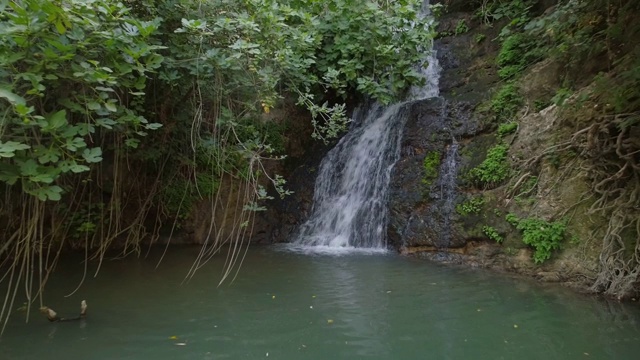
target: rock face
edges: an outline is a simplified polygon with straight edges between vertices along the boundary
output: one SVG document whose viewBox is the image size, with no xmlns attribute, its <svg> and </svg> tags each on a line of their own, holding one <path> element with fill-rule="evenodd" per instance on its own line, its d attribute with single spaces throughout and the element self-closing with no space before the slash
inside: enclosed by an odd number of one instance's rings
<svg viewBox="0 0 640 360">
<path fill-rule="evenodd" d="M 473 131 L 472 121 L 458 122 L 459 114 L 469 115 L 468 103 L 452 102 L 439 98 L 411 103 L 401 149 L 401 158 L 395 165 L 390 188 L 390 223 L 388 229 L 388 238 L 393 246 L 431 246 L 439 248 L 459 247 L 464 244 L 463 239 L 450 232 L 456 194 L 456 177 L 459 158 L 456 148 L 458 145 L 456 139 Z M 430 178 L 425 171 L 438 171 L 438 177 Z M 425 170 L 426 166 L 434 169 Z"/>
<path fill-rule="evenodd" d="M 588 178 L 576 168 L 557 164 L 567 159 L 548 159 L 541 154 L 564 134 L 554 106 L 538 111 L 527 110 L 534 104 L 527 104 L 517 119 L 520 125 L 515 133 L 498 138 L 493 120 L 481 109 L 500 85 L 495 59 L 500 46 L 495 40 L 501 26 L 487 27 L 474 20 L 462 2 L 452 1 L 449 8 L 460 12 L 451 12 L 440 19 L 440 34 L 450 34 L 435 41 L 435 47 L 442 70 L 440 82 L 440 98 L 425 100 L 411 104 L 402 144 L 401 157 L 393 170 L 389 204 L 390 214 L 388 237 L 390 245 L 405 254 L 435 261 L 490 268 L 529 275 L 544 281 L 559 282 L 584 290 L 590 285 L 584 281 L 596 272 L 598 247 L 592 240 L 603 222 L 588 216 L 588 205 L 580 203 L 582 194 L 588 192 Z M 532 259 L 533 250 L 522 242 L 522 234 L 504 219 L 511 212 L 523 217 L 535 217 L 548 220 L 560 218 L 574 205 L 573 219 L 567 226 L 567 231 L 577 243 L 569 245 L 542 265 L 536 265 Z M 491 189 L 479 188 L 470 182 L 468 173 L 485 159 L 488 149 L 500 142 L 510 144 L 507 162 L 514 171 L 513 179 Z M 560 64 L 546 61 L 533 66 L 524 77 L 519 87 L 526 100 L 557 90 Z M 471 27 L 469 32 L 453 36 L 455 28 L 462 20 Z M 476 209 L 467 212 L 463 205 L 473 199 L 480 199 Z M 502 239 L 499 243 L 487 235 L 488 226 Z M 539 162 L 528 168 L 522 164 L 537 158 Z M 523 183 L 534 180 L 532 187 L 524 190 Z M 557 181 L 564 181 L 566 186 L 558 186 Z"/>
<path fill-rule="evenodd" d="M 390 222 L 388 234 L 391 245 L 398 248 L 413 247 L 429 247 L 435 249 L 457 248 L 465 246 L 466 241 L 475 237 L 456 224 L 462 219 L 455 211 L 455 204 L 460 203 L 463 196 L 457 191 L 458 178 L 462 170 L 481 160 L 461 155 L 460 150 L 467 148 L 471 138 L 483 131 L 483 124 L 474 112 L 479 102 L 487 98 L 489 87 L 498 80 L 493 61 L 498 46 L 489 42 L 477 44 L 468 35 L 446 37 L 436 40 L 435 49 L 441 67 L 440 90 L 441 97 L 413 103 L 410 108 L 410 114 L 405 128 L 400 159 L 393 170 L 390 197 Z M 464 12 L 446 16 L 441 22 L 441 32 L 447 32 L 459 21 L 468 17 Z M 479 142 L 479 154 L 489 146 L 481 135 Z M 436 176 L 430 179 L 426 171 L 435 171 Z"/>
<path fill-rule="evenodd" d="M 392 171 L 389 198 L 388 245 L 404 254 L 441 262 L 488 268 L 528 275 L 549 282 L 558 282 L 583 290 L 588 290 L 599 269 L 598 258 L 608 220 L 592 214 L 591 179 L 581 167 L 577 154 L 555 152 L 561 139 L 570 139 L 577 126 L 566 121 L 555 105 L 541 104 L 534 100 L 551 98 L 561 86 L 562 64 L 547 59 L 528 67 L 515 85 L 524 99 L 519 114 L 510 120 L 518 125 L 505 133 L 498 133 L 494 114 L 486 106 L 497 90 L 506 83 L 499 78 L 496 58 L 501 46 L 496 40 L 504 24 L 485 25 L 472 15 L 475 6 L 466 1 L 448 0 L 449 12 L 439 20 L 442 37 L 436 40 L 435 49 L 442 70 L 440 80 L 440 97 L 406 104 L 408 116 L 401 144 L 401 156 Z M 328 147 L 318 147 L 307 152 L 288 178 L 289 188 L 296 193 L 282 201 L 271 202 L 270 210 L 258 218 L 255 241 L 267 243 L 289 241 L 298 225 L 306 220 L 312 208 L 315 173 Z M 507 214 L 523 219 L 535 219 L 544 222 L 562 221 L 567 230 L 561 248 L 542 264 L 533 263 L 534 248 L 523 242 L 523 233 L 505 218 Z M 489 149 L 499 144 L 505 146 L 507 153 L 500 161 L 509 168 L 507 179 L 488 185 L 475 183 L 470 171 L 485 161 Z M 556 2 L 539 0 L 535 11 L 540 14 Z M 464 22 L 469 30 L 461 34 L 456 29 Z"/>
</svg>

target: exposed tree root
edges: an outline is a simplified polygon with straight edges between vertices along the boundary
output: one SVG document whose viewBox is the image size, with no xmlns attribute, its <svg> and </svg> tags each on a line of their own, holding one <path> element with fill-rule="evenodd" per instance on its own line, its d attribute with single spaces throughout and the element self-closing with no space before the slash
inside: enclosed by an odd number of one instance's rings
<svg viewBox="0 0 640 360">
<path fill-rule="evenodd" d="M 597 278 L 592 286 L 592 290 L 620 299 L 637 296 L 640 291 L 640 160 L 638 139 L 634 139 L 630 132 L 631 128 L 624 125 L 625 118 L 634 114 L 603 115 L 595 122 L 574 134 L 572 140 L 581 151 L 581 155 L 589 160 L 587 170 L 592 182 L 592 190 L 596 197 L 589 211 L 593 214 L 599 214 L 609 219 L 602 241 L 602 249 L 599 257 L 600 269 Z"/>
</svg>

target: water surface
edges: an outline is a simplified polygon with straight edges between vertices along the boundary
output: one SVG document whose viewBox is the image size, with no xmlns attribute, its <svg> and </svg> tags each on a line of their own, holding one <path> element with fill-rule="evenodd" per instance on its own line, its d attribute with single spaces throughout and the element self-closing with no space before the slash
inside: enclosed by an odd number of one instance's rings
<svg viewBox="0 0 640 360">
<path fill-rule="evenodd" d="M 511 278 L 483 271 L 447 267 L 389 253 L 312 255 L 271 248 L 255 248 L 250 250 L 241 272 L 235 282 L 217 287 L 221 263 L 212 263 L 199 271 L 190 282 L 182 282 L 198 248 L 173 248 L 157 270 L 154 263 L 160 254 L 152 253 L 147 260 L 131 258 L 106 263 L 97 278 L 88 278 L 77 293 L 65 299 L 63 295 L 73 291 L 82 275 L 81 259 L 67 259 L 58 269 L 47 293 L 48 304 L 64 316 L 76 314 L 81 298 L 89 303 L 89 318 L 84 322 L 48 323 L 44 317 L 35 316 L 27 325 L 19 314 L 13 317 L 0 343 L 0 359 L 357 359 L 637 359 L 640 352 L 640 310 L 636 304 L 623 305 L 573 293 L 560 287 L 541 286 L 525 279 Z"/>
</svg>

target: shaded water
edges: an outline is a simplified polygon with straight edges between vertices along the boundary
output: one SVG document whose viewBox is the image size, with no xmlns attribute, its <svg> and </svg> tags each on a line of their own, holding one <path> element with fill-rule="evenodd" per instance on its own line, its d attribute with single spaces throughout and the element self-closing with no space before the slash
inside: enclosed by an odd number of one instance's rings
<svg viewBox="0 0 640 360">
<path fill-rule="evenodd" d="M 82 264 L 70 258 L 58 270 L 48 292 L 48 304 L 63 314 L 75 314 L 80 300 L 86 298 L 89 304 L 89 316 L 86 322 L 52 323 L 37 315 L 26 325 L 20 316 L 14 316 L 0 343 L 0 359 L 260 359 L 521 359 L 637 359 L 640 352 L 640 310 L 636 304 L 624 305 L 602 301 L 554 287 L 541 287 L 526 280 L 500 277 L 481 271 L 450 268 L 395 255 L 308 256 L 266 248 L 251 249 L 238 279 L 231 285 L 216 287 L 219 277 L 219 264 L 211 264 L 199 271 L 190 283 L 180 284 L 198 249 L 173 249 L 158 269 L 154 270 L 155 262 L 131 258 L 105 264 L 98 278 L 88 280 L 76 295 L 65 299 L 60 296 L 73 290 L 81 276 Z"/>
</svg>

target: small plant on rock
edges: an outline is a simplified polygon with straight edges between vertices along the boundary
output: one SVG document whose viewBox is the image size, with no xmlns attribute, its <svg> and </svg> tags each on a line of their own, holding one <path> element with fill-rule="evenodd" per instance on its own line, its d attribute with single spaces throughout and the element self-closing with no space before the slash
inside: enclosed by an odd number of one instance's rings
<svg viewBox="0 0 640 360">
<path fill-rule="evenodd" d="M 463 203 L 456 205 L 456 210 L 460 215 L 465 216 L 472 214 L 477 214 L 481 211 L 484 204 L 484 198 L 480 197 L 474 197 Z"/>
<path fill-rule="evenodd" d="M 499 125 L 497 132 L 498 137 L 503 137 L 516 131 L 518 127 L 518 123 L 513 121 Z"/>
<path fill-rule="evenodd" d="M 533 218 L 520 219 L 515 214 L 508 214 L 505 219 L 523 233 L 522 241 L 526 244 L 533 247 L 535 251 L 533 257 L 534 261 L 539 264 L 549 259 L 553 250 L 559 249 L 565 236 L 566 226 L 564 222 L 558 221 L 551 223 L 541 219 Z"/>
<path fill-rule="evenodd" d="M 486 159 L 478 166 L 470 170 L 469 175 L 472 180 L 486 187 L 489 186 L 496 186 L 503 182 L 510 175 L 511 171 L 507 157 L 508 149 L 508 145 L 504 144 L 498 144 L 488 150 Z"/>
<path fill-rule="evenodd" d="M 464 19 L 460 20 L 459 20 L 457 24 L 455 29 L 454 34 L 457 35 L 463 34 L 469 31 L 469 28 Z"/>
<path fill-rule="evenodd" d="M 440 157 L 440 153 L 436 151 L 431 151 L 424 157 L 423 163 L 424 175 L 422 179 L 422 183 L 428 187 L 431 185 L 438 175 L 438 171 L 441 161 Z"/>
<path fill-rule="evenodd" d="M 501 122 L 511 120 L 516 114 L 523 102 L 523 97 L 519 94 L 518 89 L 514 82 L 506 84 L 501 88 L 498 91 L 493 97 L 489 105 L 490 109 L 495 113 L 496 121 Z"/>
<path fill-rule="evenodd" d="M 504 239 L 502 235 L 499 234 L 497 230 L 493 227 L 486 225 L 482 227 L 482 232 L 490 239 L 495 241 L 499 243 L 502 243 Z"/>
</svg>

